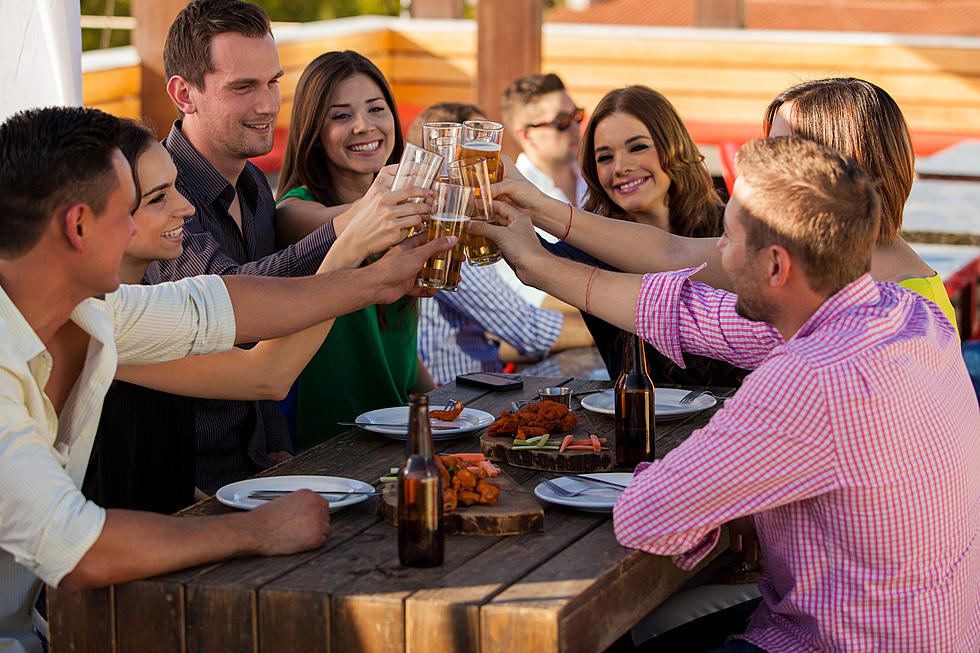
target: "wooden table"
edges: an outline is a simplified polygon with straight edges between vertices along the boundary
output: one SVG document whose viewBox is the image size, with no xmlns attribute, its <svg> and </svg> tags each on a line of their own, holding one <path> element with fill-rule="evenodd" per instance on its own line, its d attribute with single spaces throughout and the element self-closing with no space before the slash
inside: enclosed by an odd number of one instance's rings
<svg viewBox="0 0 980 653">
<path fill-rule="evenodd" d="M 445 565 L 434 569 L 412 569 L 399 566 L 395 529 L 376 515 L 376 498 L 333 514 L 334 531 L 323 548 L 302 554 L 267 558 L 246 557 L 100 590 L 73 592 L 49 589 L 49 616 L 52 651 L 140 652 L 333 651 L 339 652 L 602 651 L 694 574 L 679 570 L 669 559 L 624 548 L 615 541 L 610 516 L 546 506 L 544 532 L 514 536 L 455 536 L 447 538 Z M 263 474 L 316 474 L 348 476 L 374 484 L 404 457 L 404 444 L 368 432 L 351 430 Z M 523 391 L 496 393 L 450 385 L 431 392 L 434 405 L 456 396 L 470 406 L 496 414 L 513 400 L 534 397 L 535 390 L 563 379 L 526 376 Z M 708 421 L 712 410 L 657 427 L 657 455 L 663 455 Z M 440 452 L 479 451 L 477 433 L 457 440 L 435 443 Z M 542 472 L 504 466 L 507 473 L 529 491 L 539 483 Z M 187 515 L 216 514 L 230 511 L 211 499 L 185 510 Z M 597 432 L 612 438 L 612 419 L 587 413 Z M 567 383 L 577 390 L 609 386 L 607 382 L 578 380 Z M 720 396 L 728 396 L 731 390 L 715 389 Z M 724 536 L 715 554 L 727 544 Z"/>
<path fill-rule="evenodd" d="M 919 177 L 924 178 L 970 181 L 976 182 L 980 180 L 980 140 L 966 140 L 944 149 L 930 156 L 917 159 L 915 169 Z"/>
</svg>

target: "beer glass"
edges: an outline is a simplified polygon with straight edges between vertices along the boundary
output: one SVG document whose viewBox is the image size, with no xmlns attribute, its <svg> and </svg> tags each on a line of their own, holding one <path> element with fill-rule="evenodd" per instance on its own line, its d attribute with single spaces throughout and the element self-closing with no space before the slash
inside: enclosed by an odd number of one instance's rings
<svg viewBox="0 0 980 653">
<path fill-rule="evenodd" d="M 438 177 L 438 181 L 449 182 L 445 165 L 458 158 L 458 150 L 460 134 L 463 125 L 456 122 L 431 122 L 422 124 L 422 145 L 424 149 L 440 154 L 444 158 Z"/>
<path fill-rule="evenodd" d="M 430 188 L 442 166 L 444 160 L 442 156 L 434 152 L 406 143 L 391 189 L 393 191 L 409 187 Z M 421 202 L 422 198 L 412 198 L 408 201 Z"/>
<path fill-rule="evenodd" d="M 496 224 L 493 213 L 487 162 L 484 157 L 465 157 L 446 165 L 451 182 L 474 189 L 474 212 L 471 219 L 485 221 L 491 224 Z M 463 244 L 468 263 L 473 266 L 489 265 L 501 260 L 501 254 L 496 243 L 484 236 L 479 236 L 468 233 Z"/>
<path fill-rule="evenodd" d="M 433 214 L 429 218 L 427 233 L 427 241 L 442 237 L 456 236 L 458 240 L 457 244 L 448 250 L 433 255 L 424 264 L 417 281 L 420 286 L 441 290 L 456 291 L 460 278 L 460 267 L 465 256 L 464 244 L 470 217 L 473 213 L 474 189 L 455 184 L 436 182 L 433 189 L 435 193 Z"/>
<path fill-rule="evenodd" d="M 458 158 L 474 156 L 481 156 L 486 158 L 488 171 L 491 183 L 496 183 L 499 177 L 498 170 L 503 132 L 503 124 L 487 120 L 467 120 L 463 124 L 460 142 L 460 153 Z"/>
</svg>

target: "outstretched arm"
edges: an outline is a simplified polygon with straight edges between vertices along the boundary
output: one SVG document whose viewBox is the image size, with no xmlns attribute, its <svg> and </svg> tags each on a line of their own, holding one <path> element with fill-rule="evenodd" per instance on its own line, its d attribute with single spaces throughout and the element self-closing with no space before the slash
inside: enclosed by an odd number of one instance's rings
<svg viewBox="0 0 980 653">
<path fill-rule="evenodd" d="M 72 590 L 116 584 L 244 554 L 275 555 L 290 554 L 321 546 L 331 532 L 327 501 L 309 490 L 301 490 L 247 512 L 209 517 L 183 518 L 129 510 L 107 510 L 101 534 L 72 570 L 60 580 L 59 586 Z"/>
<path fill-rule="evenodd" d="M 170 393 L 203 398 L 248 400 L 257 399 L 282 400 L 288 392 L 292 384 L 324 341 L 334 321 L 327 320 L 297 333 L 273 340 L 262 341 L 249 350 L 236 348 L 226 352 L 201 356 L 190 356 L 167 362 L 148 365 L 124 365 L 117 368 L 116 378 L 121 380 Z M 347 228 L 326 255 L 317 273 L 324 273 L 358 266 L 369 254 L 370 237 L 364 233 L 370 227 L 362 221 L 356 221 Z"/>
<path fill-rule="evenodd" d="M 536 226 L 545 230 L 568 243 L 623 271 L 637 273 L 660 272 L 695 267 L 705 263 L 709 264 L 696 275 L 695 279 L 717 288 L 732 290 L 731 282 L 721 266 L 715 238 L 689 238 L 672 234 L 655 227 L 601 216 L 576 208 L 547 196 L 523 178 L 510 160 L 502 156 L 505 161 L 505 179 L 491 187 L 494 199 L 504 199 L 530 216 Z"/>
</svg>

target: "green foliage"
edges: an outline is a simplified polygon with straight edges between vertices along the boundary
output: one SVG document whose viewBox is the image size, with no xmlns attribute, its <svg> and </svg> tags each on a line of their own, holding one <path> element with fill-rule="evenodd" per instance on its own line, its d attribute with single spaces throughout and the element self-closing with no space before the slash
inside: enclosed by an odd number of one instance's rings
<svg viewBox="0 0 980 653">
<path fill-rule="evenodd" d="M 365 14 L 386 15 L 397 15 L 400 10 L 400 0 L 321 0 L 317 1 L 301 0 L 256 0 L 257 4 L 264 7 L 273 21 L 297 21 L 302 22 L 328 19 Z"/>
</svg>

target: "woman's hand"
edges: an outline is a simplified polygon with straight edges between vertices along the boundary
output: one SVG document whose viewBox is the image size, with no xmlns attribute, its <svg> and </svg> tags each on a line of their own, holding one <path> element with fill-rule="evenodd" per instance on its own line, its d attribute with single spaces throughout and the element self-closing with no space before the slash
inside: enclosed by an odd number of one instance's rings
<svg viewBox="0 0 980 653">
<path fill-rule="evenodd" d="M 387 172 L 391 165 L 383 170 L 364 196 L 352 204 L 347 213 L 351 218 L 331 250 L 339 246 L 348 252 L 345 258 L 349 261 L 361 261 L 373 254 L 381 253 L 403 240 L 431 214 L 431 192 L 423 188 L 408 188 L 396 191 L 390 191 L 392 175 Z M 423 200 L 418 202 L 408 202 L 409 198 Z"/>
<path fill-rule="evenodd" d="M 494 213 L 497 219 L 497 225 L 492 225 L 482 221 L 471 221 L 468 228 L 471 234 L 487 236 L 497 244 L 507 262 L 515 271 L 519 279 L 525 283 L 529 283 L 529 272 L 535 260 L 551 256 L 542 247 L 529 217 L 509 204 L 494 200 L 493 205 Z"/>
<path fill-rule="evenodd" d="M 557 229 L 557 223 L 564 219 L 567 223 L 568 209 L 567 205 L 546 195 L 524 177 L 510 158 L 501 153 L 500 160 L 504 169 L 504 176 L 503 180 L 491 186 L 491 193 L 494 200 L 502 200 L 528 214 L 533 221 L 534 225 L 551 232 L 552 222 Z"/>
</svg>

